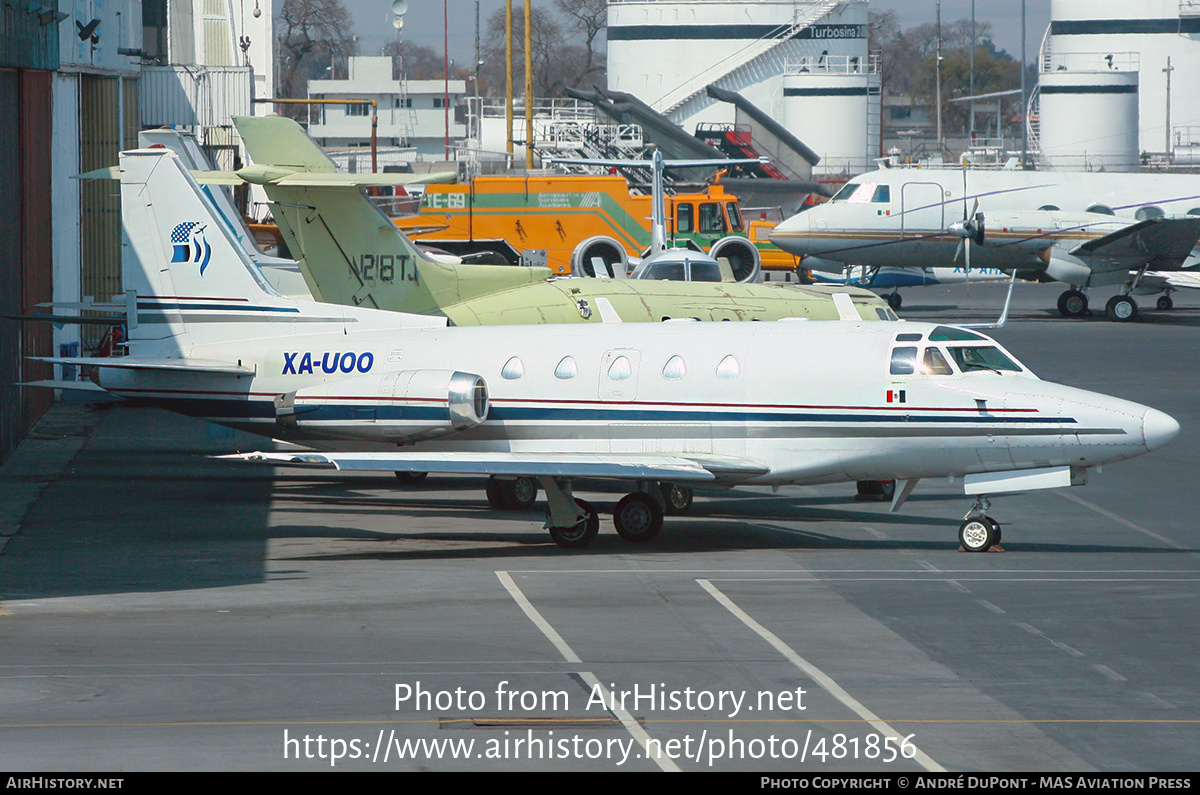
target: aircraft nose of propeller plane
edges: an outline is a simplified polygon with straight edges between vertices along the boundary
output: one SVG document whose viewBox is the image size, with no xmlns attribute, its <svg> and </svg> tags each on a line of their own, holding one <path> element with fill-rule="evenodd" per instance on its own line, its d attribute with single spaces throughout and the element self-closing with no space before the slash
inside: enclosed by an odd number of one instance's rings
<svg viewBox="0 0 1200 795">
<path fill-rule="evenodd" d="M 1152 450 L 1162 446 L 1176 437 L 1181 429 L 1179 424 L 1172 416 L 1152 408 L 1146 411 L 1143 417 L 1143 436 L 1147 449 Z"/>
<path fill-rule="evenodd" d="M 779 224 L 768 236 L 769 241 L 786 250 L 794 250 L 803 246 L 803 240 L 799 234 L 809 231 L 811 218 L 809 216 L 814 211 L 810 210 L 795 215 Z"/>
</svg>

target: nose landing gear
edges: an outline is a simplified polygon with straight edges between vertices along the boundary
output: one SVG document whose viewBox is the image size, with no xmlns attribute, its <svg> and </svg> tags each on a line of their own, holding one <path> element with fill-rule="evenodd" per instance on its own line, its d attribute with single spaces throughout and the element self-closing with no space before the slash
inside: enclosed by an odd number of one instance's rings
<svg viewBox="0 0 1200 795">
<path fill-rule="evenodd" d="M 968 552 L 986 552 L 990 551 L 1003 552 L 1003 548 L 999 546 L 1002 536 L 1002 529 L 998 522 L 985 513 L 992 506 L 986 495 L 980 495 L 960 526 L 959 531 L 960 550 Z"/>
</svg>

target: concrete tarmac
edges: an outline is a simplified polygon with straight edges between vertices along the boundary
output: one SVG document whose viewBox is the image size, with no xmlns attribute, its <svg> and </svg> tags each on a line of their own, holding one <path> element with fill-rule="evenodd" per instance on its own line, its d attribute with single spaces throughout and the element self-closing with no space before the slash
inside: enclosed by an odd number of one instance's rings
<svg viewBox="0 0 1200 795">
<path fill-rule="evenodd" d="M 558 549 L 543 530 L 541 508 L 510 514 L 490 510 L 479 478 L 431 476 L 415 488 L 380 475 L 261 468 L 212 460 L 210 455 L 262 447 L 264 442 L 149 409 L 59 407 L 0 471 L 0 769 L 8 771 L 277 770 L 700 770 L 831 773 L 841 771 L 1188 771 L 1200 768 L 1200 694 L 1195 685 L 1200 606 L 1200 534 L 1192 485 L 1200 433 L 1200 295 L 1180 294 L 1172 312 L 1145 311 L 1139 323 L 1060 319 L 1052 307 L 1061 287 L 1023 285 L 1009 325 L 993 335 L 1043 378 L 1130 398 L 1171 413 L 1183 427 L 1176 441 L 1148 455 L 1104 468 L 1085 488 L 996 497 L 992 514 L 1004 525 L 1004 554 L 958 553 L 956 529 L 971 502 L 954 483 L 922 482 L 898 515 L 882 503 L 855 501 L 853 484 L 699 492 L 691 515 L 670 518 L 658 539 L 642 546 L 624 543 L 603 516 L 600 536 L 583 552 Z M 998 315 L 1003 287 L 979 285 L 904 290 L 906 319 L 984 322 Z M 583 496 L 609 511 L 622 494 L 584 486 Z"/>
</svg>

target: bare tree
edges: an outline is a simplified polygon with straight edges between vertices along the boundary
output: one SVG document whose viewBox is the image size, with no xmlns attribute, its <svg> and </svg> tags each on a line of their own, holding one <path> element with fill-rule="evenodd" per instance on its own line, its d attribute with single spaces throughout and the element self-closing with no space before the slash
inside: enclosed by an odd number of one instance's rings
<svg viewBox="0 0 1200 795">
<path fill-rule="evenodd" d="M 603 82 L 606 71 L 603 54 L 596 53 L 595 49 L 597 42 L 606 32 L 607 15 L 607 0 L 554 0 L 554 7 L 564 16 L 566 23 L 565 27 L 570 38 L 582 39 L 584 51 L 584 61 L 576 71 L 575 86 L 584 81 Z"/>
<path fill-rule="evenodd" d="M 338 60 L 342 60 L 356 52 L 356 42 L 351 32 L 352 24 L 351 17 L 340 0 L 285 0 L 276 24 L 279 59 L 278 87 L 280 96 L 287 98 L 305 98 L 308 81 L 319 77 Z"/>
<path fill-rule="evenodd" d="M 562 22 L 553 11 L 534 8 L 532 15 L 532 58 L 535 97 L 564 97 L 566 88 L 590 83 L 603 75 L 604 69 L 601 57 L 595 50 L 606 23 L 605 0 L 556 0 L 555 5 L 566 17 Z M 481 80 L 495 94 L 502 93 L 505 82 L 505 25 L 504 10 L 500 9 L 489 17 L 487 24 L 487 42 L 483 55 L 484 65 L 480 68 Z M 523 89 L 524 35 L 524 16 L 523 3 L 513 3 L 513 55 L 515 92 L 520 95 Z"/>
</svg>

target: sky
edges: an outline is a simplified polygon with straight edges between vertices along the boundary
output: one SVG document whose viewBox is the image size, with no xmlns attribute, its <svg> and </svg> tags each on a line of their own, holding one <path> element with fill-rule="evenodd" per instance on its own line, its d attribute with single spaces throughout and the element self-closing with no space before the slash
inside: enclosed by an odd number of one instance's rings
<svg viewBox="0 0 1200 795">
<path fill-rule="evenodd" d="M 411 41 L 440 51 L 442 47 L 444 2 L 449 22 L 448 33 L 450 57 L 459 62 L 474 59 L 476 0 L 407 0 L 409 8 L 404 15 L 405 23 L 400 35 L 402 41 Z M 397 32 L 392 25 L 391 0 L 342 0 L 355 21 L 355 32 L 360 38 L 359 53 L 366 55 L 377 54 L 384 42 L 394 40 Z M 988 21 L 992 24 L 996 46 L 1019 58 L 1021 49 L 1021 0 L 976 0 L 976 22 Z M 935 20 L 937 0 L 871 0 L 871 10 L 892 10 L 897 11 L 902 29 Z M 1027 59 L 1034 60 L 1049 20 L 1051 0 L 1026 0 L 1027 34 Z M 971 17 L 972 0 L 941 0 L 943 23 Z M 503 0 L 479 0 L 480 26 L 485 31 L 489 14 L 504 8 Z M 535 8 L 549 6 L 549 0 L 533 0 Z"/>
</svg>

